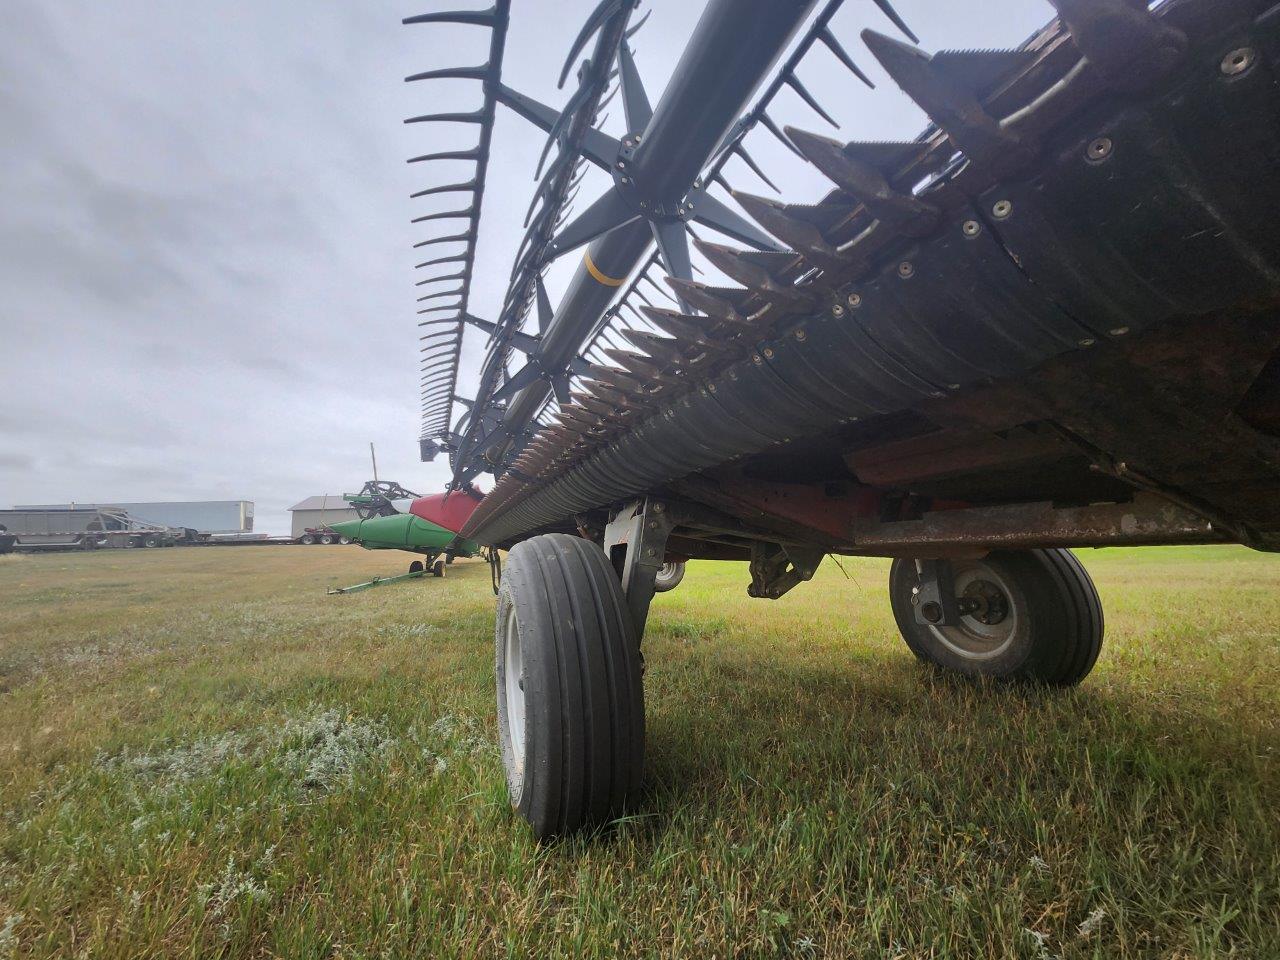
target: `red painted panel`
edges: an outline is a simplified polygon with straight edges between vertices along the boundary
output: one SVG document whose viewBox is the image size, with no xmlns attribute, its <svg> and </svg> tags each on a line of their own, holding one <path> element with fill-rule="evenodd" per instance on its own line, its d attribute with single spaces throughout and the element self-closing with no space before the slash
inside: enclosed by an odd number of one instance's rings
<svg viewBox="0 0 1280 960">
<path fill-rule="evenodd" d="M 414 500 L 410 507 L 410 513 L 422 519 L 440 526 L 452 532 L 459 531 L 483 498 L 463 490 L 447 494 L 443 493 L 424 496 Z"/>
</svg>

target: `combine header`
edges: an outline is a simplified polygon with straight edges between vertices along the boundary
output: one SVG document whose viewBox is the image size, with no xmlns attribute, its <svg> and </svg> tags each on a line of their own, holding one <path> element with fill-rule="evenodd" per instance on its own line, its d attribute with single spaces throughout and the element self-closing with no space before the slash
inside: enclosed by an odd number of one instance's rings
<svg viewBox="0 0 1280 960">
<path fill-rule="evenodd" d="M 546 107 L 501 82 L 510 0 L 483 11 L 428 13 L 407 22 L 473 24 L 492 33 L 487 64 L 431 70 L 408 79 L 472 78 L 484 89 L 481 108 L 409 121 L 476 125 L 477 146 L 413 159 L 474 161 L 472 179 L 420 191 L 467 193 L 467 207 L 418 219 L 464 221 L 418 246 L 452 245 L 423 267 L 423 459 L 447 451 L 458 491 L 486 471 L 497 480 L 460 535 L 510 550 L 499 593 L 496 637 L 499 725 L 512 802 L 542 837 L 613 816 L 640 780 L 644 735 L 640 640 L 660 569 L 695 557 L 749 562 L 749 595 L 775 599 L 812 576 L 825 554 L 893 556 L 889 598 L 905 641 L 921 660 L 964 673 L 1061 685 L 1083 680 L 1099 655 L 1104 625 L 1096 590 L 1067 547 L 1230 542 L 1280 549 L 1280 95 L 1280 6 L 1264 0 L 1052 0 L 1060 16 L 1016 50 L 926 52 L 886 0 L 875 0 L 895 36 L 865 30 L 863 45 L 932 123 L 912 142 L 846 142 L 777 123 L 774 100 L 784 89 L 830 119 L 796 69 L 819 55 L 842 63 L 852 85 L 869 81 L 832 24 L 840 0 L 710 0 L 661 96 L 642 85 L 629 40 L 640 25 L 629 0 L 602 0 L 573 43 L 559 80 L 577 77 L 563 108 Z M 494 115 L 504 106 L 546 133 L 533 199 L 500 312 L 487 320 L 470 312 L 471 285 Z M 772 185 L 746 143 L 772 136 L 827 177 L 833 189 L 816 204 L 793 204 L 736 190 L 725 177 L 730 159 Z M 458 396 L 459 349 L 468 327 L 489 339 L 473 399 Z M 608 172 L 613 184 L 575 215 L 570 204 L 587 164 Z M 567 254 L 582 260 L 558 305 L 542 285 L 546 267 Z M 616 93 L 626 120 L 623 136 L 606 134 L 600 113 Z"/>
</svg>

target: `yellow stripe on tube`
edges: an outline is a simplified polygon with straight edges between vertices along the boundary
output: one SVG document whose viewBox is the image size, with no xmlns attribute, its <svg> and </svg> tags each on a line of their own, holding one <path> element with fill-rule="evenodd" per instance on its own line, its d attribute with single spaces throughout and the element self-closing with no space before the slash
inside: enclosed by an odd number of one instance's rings
<svg viewBox="0 0 1280 960">
<path fill-rule="evenodd" d="M 598 282 L 605 286 L 616 287 L 625 282 L 625 277 L 616 279 L 608 276 L 599 269 L 592 260 L 588 249 L 584 254 L 584 263 L 587 270 L 592 277 Z"/>
</svg>

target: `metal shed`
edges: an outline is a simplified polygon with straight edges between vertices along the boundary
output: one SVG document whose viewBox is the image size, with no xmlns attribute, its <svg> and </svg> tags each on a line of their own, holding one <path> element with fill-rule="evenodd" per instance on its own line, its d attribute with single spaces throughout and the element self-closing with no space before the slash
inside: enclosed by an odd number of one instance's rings
<svg viewBox="0 0 1280 960">
<path fill-rule="evenodd" d="M 289 508 L 292 517 L 291 528 L 291 536 L 295 538 L 302 536 L 307 529 L 321 527 L 348 520 L 360 519 L 358 513 L 339 495 L 321 495 L 308 497 Z"/>
</svg>

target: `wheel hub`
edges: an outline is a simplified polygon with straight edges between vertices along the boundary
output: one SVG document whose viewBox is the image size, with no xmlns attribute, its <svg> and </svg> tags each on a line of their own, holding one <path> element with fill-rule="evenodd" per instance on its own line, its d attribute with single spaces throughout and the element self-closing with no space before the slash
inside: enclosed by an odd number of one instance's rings
<svg viewBox="0 0 1280 960">
<path fill-rule="evenodd" d="M 933 625 L 928 628 L 948 648 L 965 659 L 986 660 L 997 657 L 1009 647 L 1022 623 L 1016 596 L 998 570 L 984 561 L 957 562 L 954 569 L 954 585 L 957 595 L 957 605 L 961 614 L 959 622 L 951 626 Z"/>
</svg>

